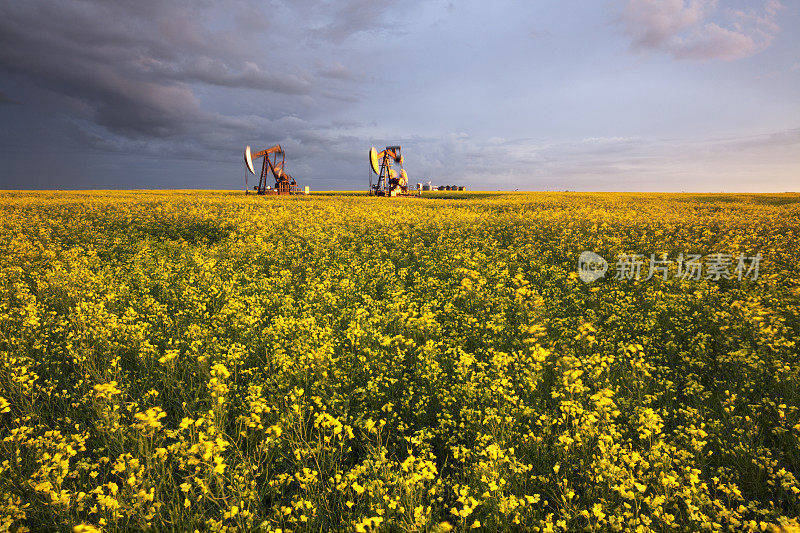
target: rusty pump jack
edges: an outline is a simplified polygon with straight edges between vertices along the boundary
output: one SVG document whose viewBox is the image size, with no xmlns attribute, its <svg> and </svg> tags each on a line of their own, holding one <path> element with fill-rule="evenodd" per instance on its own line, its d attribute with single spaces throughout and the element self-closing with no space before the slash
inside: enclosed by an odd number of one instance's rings
<svg viewBox="0 0 800 533">
<path fill-rule="evenodd" d="M 403 158 L 400 146 L 387 146 L 384 151 L 378 152 L 373 146 L 369 153 L 371 173 L 370 172 L 369 189 L 370 195 L 389 196 L 408 195 L 408 177 L 406 171 L 402 168 L 403 162 Z M 378 176 L 377 182 L 373 183 L 373 173 Z M 399 173 L 392 165 L 397 164 L 400 168 Z"/>
<path fill-rule="evenodd" d="M 280 144 L 252 154 L 249 144 L 245 149 L 244 158 L 247 169 L 251 174 L 255 175 L 253 160 L 263 156 L 262 167 L 258 186 L 253 187 L 259 195 L 272 194 L 284 195 L 297 193 L 297 183 L 289 174 L 284 171 L 285 153 Z M 267 185 L 269 174 L 273 175 L 275 182 L 274 189 Z M 245 173 L 246 189 L 248 193 L 247 173 Z"/>
</svg>

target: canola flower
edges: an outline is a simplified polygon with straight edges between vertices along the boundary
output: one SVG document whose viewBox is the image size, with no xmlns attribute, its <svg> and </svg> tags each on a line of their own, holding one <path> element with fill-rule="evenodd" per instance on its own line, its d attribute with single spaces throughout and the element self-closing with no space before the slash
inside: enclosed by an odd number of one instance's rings
<svg viewBox="0 0 800 533">
<path fill-rule="evenodd" d="M 340 195 L 271 199 L 215 192 L 1 193 L 0 198 L 0 531 L 478 531 L 797 531 L 800 512 L 800 363 L 797 343 L 800 338 L 800 195 L 473 194 L 396 200 Z M 577 256 L 585 249 L 613 258 L 617 253 L 762 253 L 761 274 L 757 280 L 603 279 L 585 285 L 576 274 Z"/>
</svg>

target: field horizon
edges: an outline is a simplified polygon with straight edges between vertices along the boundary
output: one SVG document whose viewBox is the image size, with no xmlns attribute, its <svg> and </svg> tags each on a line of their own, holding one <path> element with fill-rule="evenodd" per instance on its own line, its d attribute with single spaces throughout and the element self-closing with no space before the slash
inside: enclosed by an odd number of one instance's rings
<svg viewBox="0 0 800 533">
<path fill-rule="evenodd" d="M 638 191 L 614 190 L 532 190 L 469 189 L 465 191 L 424 191 L 423 196 L 435 196 L 443 194 L 456 194 L 469 195 L 474 193 L 489 194 L 594 194 L 613 194 L 646 195 L 654 194 L 667 195 L 799 195 L 800 191 L 771 191 L 763 192 L 741 191 Z M 185 188 L 140 188 L 124 189 L 120 188 L 106 189 L 102 188 L 50 189 L 38 188 L 36 189 L 0 189 L 0 194 L 15 193 L 118 193 L 126 192 L 133 193 L 208 193 L 245 194 L 244 190 L 240 188 L 227 189 Z M 356 194 L 368 196 L 370 192 L 366 189 L 340 190 L 320 190 L 310 190 L 309 196 L 324 194 L 328 195 L 337 194 Z M 245 195 L 255 195 L 252 191 Z"/>
</svg>

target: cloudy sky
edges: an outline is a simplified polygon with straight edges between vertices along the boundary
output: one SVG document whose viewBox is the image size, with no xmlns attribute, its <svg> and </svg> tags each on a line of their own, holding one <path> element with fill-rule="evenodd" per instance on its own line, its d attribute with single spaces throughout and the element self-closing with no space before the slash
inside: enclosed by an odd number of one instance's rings
<svg viewBox="0 0 800 533">
<path fill-rule="evenodd" d="M 463 184 L 473 189 L 681 191 L 800 191 L 800 0 L 614 0 L 590 2 L 576 0 L 502 1 L 290 0 L 4 0 L 0 8 L 0 188 L 243 188 L 242 150 L 247 143 L 258 149 L 280 143 L 287 152 L 287 170 L 311 190 L 367 188 L 369 147 L 402 144 L 411 181 Z"/>
</svg>

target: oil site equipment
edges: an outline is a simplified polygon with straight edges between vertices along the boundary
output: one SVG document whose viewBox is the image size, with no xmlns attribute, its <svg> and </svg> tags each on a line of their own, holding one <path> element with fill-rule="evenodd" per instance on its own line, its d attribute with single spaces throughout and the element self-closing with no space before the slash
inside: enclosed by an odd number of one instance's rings
<svg viewBox="0 0 800 533">
<path fill-rule="evenodd" d="M 258 185 L 252 188 L 260 195 L 271 194 L 285 195 L 298 193 L 297 184 L 294 178 L 284 171 L 285 153 L 283 149 L 280 145 L 276 145 L 261 151 L 255 153 L 251 153 L 251 149 L 249 145 L 245 147 L 244 158 L 246 167 L 245 176 L 245 187 L 246 193 L 249 192 L 248 177 L 247 171 L 255 176 L 253 160 L 263 156 L 262 166 Z M 274 189 L 267 184 L 270 173 L 275 181 Z"/>
<path fill-rule="evenodd" d="M 406 171 L 402 168 L 403 160 L 400 146 L 387 146 L 383 151 L 378 152 L 375 147 L 371 147 L 369 154 L 370 163 L 369 188 L 370 195 L 385 196 L 418 196 L 422 191 L 409 192 L 408 185 L 408 177 Z M 373 174 L 378 176 L 377 181 L 373 183 Z M 399 172 L 394 166 L 395 165 L 399 168 Z"/>
</svg>

